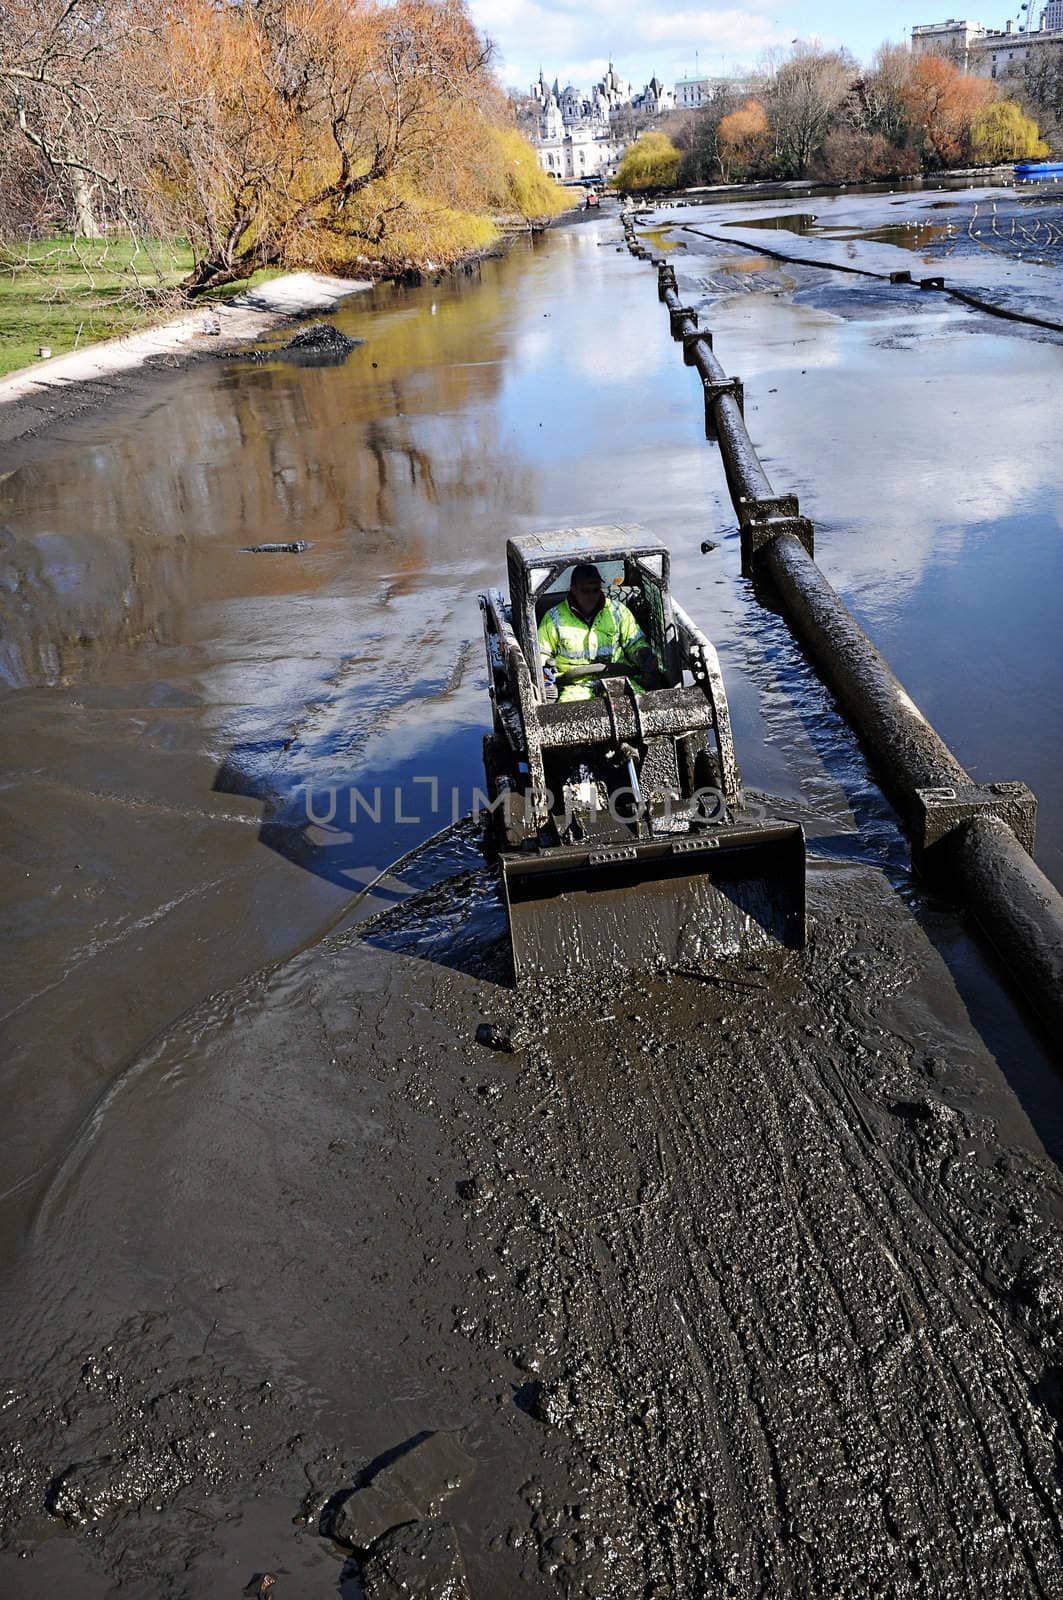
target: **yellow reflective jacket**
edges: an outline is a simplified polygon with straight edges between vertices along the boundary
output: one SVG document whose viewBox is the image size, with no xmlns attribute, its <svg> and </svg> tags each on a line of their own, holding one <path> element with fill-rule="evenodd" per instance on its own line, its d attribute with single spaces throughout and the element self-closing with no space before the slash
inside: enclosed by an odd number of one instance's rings
<svg viewBox="0 0 1063 1600">
<path fill-rule="evenodd" d="M 543 657 L 552 659 L 560 676 L 571 668 L 589 662 L 626 663 L 637 666 L 639 655 L 649 650 L 647 640 L 631 611 L 619 601 L 606 595 L 603 605 L 589 624 L 573 610 L 567 598 L 544 615 L 538 629 L 538 641 Z M 559 701 L 587 700 L 599 691 L 594 679 L 561 687 L 558 697 Z"/>
</svg>

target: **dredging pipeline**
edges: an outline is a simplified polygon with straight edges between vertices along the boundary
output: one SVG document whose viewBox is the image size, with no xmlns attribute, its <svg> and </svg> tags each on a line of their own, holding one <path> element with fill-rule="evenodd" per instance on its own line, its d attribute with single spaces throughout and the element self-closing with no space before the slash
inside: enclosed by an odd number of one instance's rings
<svg viewBox="0 0 1063 1600">
<path fill-rule="evenodd" d="M 639 241 L 631 218 L 622 219 L 629 251 L 658 266 L 658 295 L 668 311 L 673 339 L 682 344 L 684 361 L 696 369 L 703 385 L 706 435 L 719 443 L 731 498 L 741 526 L 743 571 L 753 580 L 769 580 L 780 609 L 859 738 L 909 835 L 915 869 L 954 886 L 1057 1045 L 1063 1034 L 1063 897 L 1032 859 L 1037 799 L 1022 782 L 976 783 L 914 703 L 895 674 L 828 582 L 814 559 L 814 529 L 793 495 L 776 493 L 756 453 L 744 421 L 742 383 L 727 374 L 714 353 L 711 331 L 700 326 L 698 312 L 681 301 L 673 267 Z"/>
</svg>

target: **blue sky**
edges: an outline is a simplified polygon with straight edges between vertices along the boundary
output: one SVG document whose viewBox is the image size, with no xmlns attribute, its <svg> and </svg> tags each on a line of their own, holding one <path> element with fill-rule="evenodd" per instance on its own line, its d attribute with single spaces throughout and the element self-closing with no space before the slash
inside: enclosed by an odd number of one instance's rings
<svg viewBox="0 0 1063 1600">
<path fill-rule="evenodd" d="M 695 0 L 664 0 L 469 0 L 469 9 L 478 27 L 495 41 L 500 50 L 500 74 L 506 86 L 526 89 L 542 65 L 548 75 L 588 90 L 612 57 L 620 73 L 641 88 L 654 72 L 670 85 L 678 77 L 695 74 L 695 50 L 701 75 L 725 75 L 753 67 L 765 49 L 788 50 L 792 39 L 815 37 L 832 46 L 844 44 L 862 61 L 868 61 L 884 38 L 903 42 L 912 24 L 926 24 L 957 15 L 1000 28 L 1009 16 L 1019 16 L 1020 0 L 998 0 L 988 7 L 979 0 L 970 9 L 959 0 L 920 0 L 859 4 L 828 3 L 824 0 L 725 0 L 718 4 L 697 4 Z"/>
</svg>

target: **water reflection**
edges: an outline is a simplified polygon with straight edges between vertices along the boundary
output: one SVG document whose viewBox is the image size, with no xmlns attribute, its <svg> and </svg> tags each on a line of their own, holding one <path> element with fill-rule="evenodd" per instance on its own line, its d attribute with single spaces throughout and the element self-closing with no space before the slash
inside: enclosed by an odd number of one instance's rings
<svg viewBox="0 0 1063 1600">
<path fill-rule="evenodd" d="M 0 659 L 11 761 L 3 797 L 15 935 L 0 957 L 17 1015 L 0 1087 L 22 1095 L 9 1181 L 17 1186 L 137 1046 L 186 1005 L 319 933 L 383 870 L 472 806 L 487 711 L 476 590 L 504 580 L 504 540 L 515 532 L 592 523 L 641 522 L 671 545 L 676 595 L 720 647 L 743 772 L 750 787 L 788 796 L 819 835 L 853 834 L 839 846 L 875 860 L 901 861 L 899 837 L 840 721 L 820 730 L 825 697 L 810 677 L 796 686 L 793 643 L 739 577 L 738 540 L 717 451 L 705 442 L 694 375 L 678 359 L 647 268 L 616 248 L 616 224 L 605 218 L 484 263 L 481 274 L 358 297 L 336 319 L 361 345 L 342 368 L 211 362 L 175 377 L 162 398 L 76 419 L 0 486 Z M 745 378 L 747 417 L 770 474 L 817 518 L 821 562 L 961 757 L 980 777 L 1024 777 L 1040 793 L 1042 860 L 1062 868 L 1060 644 L 1051 601 L 1059 585 L 1063 461 L 1053 443 L 1059 349 L 986 331 L 977 318 L 925 303 L 868 321 L 856 301 L 794 305 L 762 259 L 763 276 L 711 311 L 721 361 Z M 334 786 L 382 796 L 380 813 L 317 823 L 305 798 Z M 700 300 L 717 263 L 677 250 L 684 289 Z M 243 545 L 308 540 L 301 555 L 244 553 Z M 72 1054 L 77 1060 L 59 1080 L 39 1066 Z"/>
<path fill-rule="evenodd" d="M 929 223 L 911 219 L 869 228 L 863 228 L 822 223 L 815 213 L 801 212 L 748 217 L 726 221 L 723 226 L 783 231 L 802 236 L 842 241 L 861 240 L 890 244 L 921 253 L 935 243 L 949 236 L 953 230 L 948 223 Z"/>
</svg>

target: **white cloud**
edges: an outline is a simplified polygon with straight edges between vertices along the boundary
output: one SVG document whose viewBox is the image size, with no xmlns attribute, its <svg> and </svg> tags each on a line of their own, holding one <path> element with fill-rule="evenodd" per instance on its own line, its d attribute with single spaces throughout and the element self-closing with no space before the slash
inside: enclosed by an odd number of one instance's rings
<svg viewBox="0 0 1063 1600">
<path fill-rule="evenodd" d="M 674 10 L 660 0 L 495 0 L 470 0 L 470 11 L 476 25 L 496 42 L 501 55 L 500 74 L 508 86 L 525 89 L 543 67 L 547 75 L 589 90 L 611 58 L 620 73 L 640 88 L 655 72 L 667 83 L 694 71 L 696 51 L 702 74 L 725 75 L 751 67 L 765 48 L 788 44 L 794 33 L 794 22 L 785 18 L 793 0 L 751 0 L 748 6 L 725 5 Z"/>
</svg>

